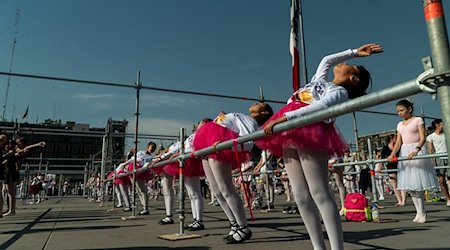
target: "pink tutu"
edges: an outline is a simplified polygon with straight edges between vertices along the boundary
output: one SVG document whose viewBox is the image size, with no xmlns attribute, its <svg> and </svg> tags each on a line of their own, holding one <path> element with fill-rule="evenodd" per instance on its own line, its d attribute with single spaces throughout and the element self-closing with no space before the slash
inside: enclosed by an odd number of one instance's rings
<svg viewBox="0 0 450 250">
<path fill-rule="evenodd" d="M 131 182 L 129 176 L 126 176 L 122 177 L 117 177 L 114 179 L 114 183 L 112 184 L 116 185 L 123 184 L 121 185 L 127 186 L 131 185 Z M 124 174 L 126 172 L 123 169 L 121 170 L 119 170 L 117 174 L 120 175 L 120 174 Z M 114 177 L 114 172 L 113 175 Z"/>
<path fill-rule="evenodd" d="M 237 138 L 239 137 L 239 134 L 229 129 L 217 124 L 213 122 L 208 122 L 201 127 L 196 133 L 193 144 L 194 150 L 199 150 L 213 145 L 217 142 L 222 142 Z M 232 169 L 240 168 L 233 150 L 229 149 L 225 150 L 221 150 L 210 154 L 206 157 L 212 158 L 218 161 L 225 162 L 230 162 L 232 165 Z M 246 152 L 238 151 L 240 162 L 247 162 L 250 158 L 250 153 Z M 239 150 L 241 147 L 239 144 L 238 146 Z"/>
<path fill-rule="evenodd" d="M 109 172 L 106 177 L 108 179 L 113 179 L 115 174 L 115 173 L 114 169 L 113 171 Z"/>
<path fill-rule="evenodd" d="M 349 149 L 349 147 L 337 128 L 331 123 L 319 122 L 305 126 L 296 128 L 279 133 L 267 136 L 256 140 L 255 143 L 261 149 L 267 150 L 277 157 L 281 157 L 283 154 L 283 148 L 293 147 L 296 148 L 312 150 L 326 150 L 328 153 L 330 158 L 343 155 L 345 151 Z M 271 121 L 283 116 L 286 112 L 295 110 L 307 106 L 308 104 L 296 101 L 286 105 L 271 117 L 263 126 L 263 127 Z"/>
<path fill-rule="evenodd" d="M 165 165 L 161 166 L 151 168 L 151 171 L 156 174 L 159 175 L 160 175 L 160 174 L 165 172 L 164 169 Z"/>
<path fill-rule="evenodd" d="M 151 178 L 151 174 L 149 170 L 137 173 L 136 174 L 136 178 L 139 179 L 146 181 L 150 180 Z M 133 168 L 134 162 L 132 162 L 128 164 L 127 169 L 130 172 L 134 171 L 133 170 Z M 138 161 L 136 168 L 136 170 L 140 170 L 138 169 L 142 168 L 142 166 Z M 129 175 L 130 179 L 132 178 L 132 175 Z"/>
<path fill-rule="evenodd" d="M 198 158 L 189 158 L 184 161 L 184 172 L 185 176 L 203 176 L 205 175 L 202 164 L 202 160 Z M 164 172 L 165 172 L 170 175 L 177 177 L 179 176 L 179 162 L 175 162 L 164 166 Z"/>
</svg>

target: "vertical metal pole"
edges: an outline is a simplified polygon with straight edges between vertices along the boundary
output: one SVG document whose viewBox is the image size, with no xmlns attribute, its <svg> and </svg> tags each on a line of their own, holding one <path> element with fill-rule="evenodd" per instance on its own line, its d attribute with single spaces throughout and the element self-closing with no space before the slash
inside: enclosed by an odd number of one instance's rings
<svg viewBox="0 0 450 250">
<path fill-rule="evenodd" d="M 184 235 L 184 230 L 185 210 L 185 201 L 184 196 L 185 198 L 184 187 L 185 180 L 184 171 L 184 160 L 180 159 L 179 162 L 179 211 L 180 231 L 179 235 Z M 181 150 L 180 148 L 181 155 L 184 154 L 184 148 L 185 132 L 185 128 L 181 128 L 180 130 L 180 134 Z"/>
<path fill-rule="evenodd" d="M 28 198 L 29 190 L 28 192 L 29 188 L 30 181 L 29 178 L 29 165 L 27 162 L 25 165 L 25 178 L 23 190 L 24 194 L 22 198 L 22 204 L 26 204 L 27 198 Z"/>
<path fill-rule="evenodd" d="M 269 211 L 271 210 L 270 205 L 270 195 L 269 178 L 269 171 L 267 161 L 268 163 L 267 151 L 264 150 L 263 153 L 265 161 L 264 163 L 266 171 L 264 172 L 266 172 L 265 177 L 266 175 L 266 181 L 265 179 L 267 189 L 265 190 L 266 192 L 266 198 L 267 210 Z M 249 185 L 251 185 L 250 183 L 249 181 Z M 249 205 L 251 205 L 250 203 Z"/>
<path fill-rule="evenodd" d="M 358 137 L 359 139 L 358 130 L 356 118 L 356 113 L 354 112 L 352 112 L 353 118 L 353 124 L 355 136 L 355 138 L 356 152 L 359 152 L 359 146 Z"/>
<path fill-rule="evenodd" d="M 41 152 L 40 154 L 38 168 L 38 172 L 41 172 L 41 168 L 42 162 L 43 153 Z"/>
<path fill-rule="evenodd" d="M 107 154 L 106 150 L 106 146 L 107 142 L 106 143 L 107 137 L 106 133 L 103 137 L 102 142 L 102 156 L 101 160 L 100 183 L 100 187 L 99 189 L 101 193 L 99 197 L 101 200 L 100 206 L 104 206 L 105 188 L 105 167 Z"/>
<path fill-rule="evenodd" d="M 140 81 L 140 71 L 138 71 L 137 74 L 137 79 L 135 85 L 136 91 L 135 122 L 135 126 L 134 143 L 135 147 L 134 156 L 133 168 L 132 181 L 132 201 L 133 207 L 131 216 L 134 217 L 136 214 L 136 187 L 135 189 L 136 183 L 136 172 L 137 160 L 138 142 L 139 144 L 138 137 L 138 130 L 139 114 L 140 116 L 139 110 L 140 90 L 141 90 L 142 84 Z"/>
<path fill-rule="evenodd" d="M 372 161 L 369 165 L 371 180 L 371 186 L 373 197 L 373 201 L 374 203 L 378 203 L 377 192 L 376 188 L 375 171 L 374 172 L 375 167 L 373 162 Z M 368 148 L 369 153 L 368 151 L 369 160 L 373 160 L 373 158 L 372 147 L 370 138 L 367 140 Z"/>
<path fill-rule="evenodd" d="M 84 198 L 86 195 L 86 188 L 87 190 L 86 186 L 88 178 L 88 168 L 89 162 L 86 162 L 85 168 L 84 171 L 84 181 L 83 196 Z"/>
<path fill-rule="evenodd" d="M 260 94 L 259 92 L 259 98 L 262 103 L 264 101 L 264 97 L 263 88 L 261 85 L 259 89 L 260 91 L 259 90 Z"/>
<path fill-rule="evenodd" d="M 61 196 L 62 194 L 62 187 L 64 180 L 64 176 L 65 175 L 61 174 L 60 175 L 58 186 L 58 196 Z"/>
<path fill-rule="evenodd" d="M 422 104 L 420 108 L 421 112 L 420 114 L 422 118 L 423 119 L 425 120 L 425 115 L 423 106 Z"/>
<path fill-rule="evenodd" d="M 300 12 L 299 19 L 299 28 L 301 40 L 301 44 L 302 56 L 301 58 L 303 67 L 302 66 L 303 72 L 302 76 L 303 82 L 304 84 L 308 83 L 308 79 L 306 59 L 305 39 L 303 25 L 303 18 L 302 5 L 301 0 L 299 0 L 299 14 Z"/>
<path fill-rule="evenodd" d="M 91 154 L 91 165 L 90 170 L 91 170 L 88 177 L 90 180 L 90 176 L 92 173 L 93 171 L 95 174 L 94 167 L 94 157 L 95 159 L 94 155 Z M 88 197 L 90 200 L 93 196 L 93 193 L 94 187 L 89 187 L 88 193 Z"/>
<path fill-rule="evenodd" d="M 437 87 L 437 95 L 440 102 L 444 131 L 449 132 L 450 130 L 450 85 L 448 73 L 450 70 L 450 51 L 447 31 L 442 4 L 441 0 L 423 0 L 424 13 L 427 27 L 429 40 L 432 54 L 432 62 L 436 73 L 442 73 L 447 72 L 446 76 L 436 81 Z M 447 149 L 450 149 L 450 140 L 447 135 L 446 144 Z M 450 150 L 447 150 L 448 157 L 450 157 Z"/>
<path fill-rule="evenodd" d="M 112 186 L 112 193 L 113 209 L 112 207 L 113 211 L 116 207 L 116 199 L 119 197 L 116 197 L 116 191 L 115 193 L 116 189 L 115 191 L 116 185 L 115 187 L 116 174 L 115 172 L 116 166 L 114 166 L 113 171 L 114 171 L 112 183 L 111 188 Z"/>
</svg>

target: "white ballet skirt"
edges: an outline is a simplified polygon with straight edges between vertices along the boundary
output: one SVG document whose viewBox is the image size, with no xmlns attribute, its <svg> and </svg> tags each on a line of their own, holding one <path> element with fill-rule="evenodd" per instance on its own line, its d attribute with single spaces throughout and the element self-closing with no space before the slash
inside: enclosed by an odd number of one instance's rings
<svg viewBox="0 0 450 250">
<path fill-rule="evenodd" d="M 413 191 L 419 191 L 430 190 L 437 187 L 437 176 L 431 158 L 421 159 L 399 161 L 398 163 L 397 186 L 398 190 Z M 412 143 L 410 144 L 402 144 L 400 151 L 400 157 L 407 157 L 409 153 L 415 150 L 417 143 Z M 426 154 L 424 146 L 418 153 L 417 155 L 422 155 Z"/>
</svg>

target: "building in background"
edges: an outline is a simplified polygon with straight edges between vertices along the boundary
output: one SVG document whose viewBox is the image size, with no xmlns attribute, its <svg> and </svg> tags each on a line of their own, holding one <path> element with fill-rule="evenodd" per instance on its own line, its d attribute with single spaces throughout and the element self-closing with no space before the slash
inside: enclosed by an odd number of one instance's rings
<svg viewBox="0 0 450 250">
<path fill-rule="evenodd" d="M 70 121 L 63 123 L 59 120 L 46 119 L 44 123 L 34 124 L 26 123 L 0 122 L 0 129 L 8 134 L 9 138 L 20 136 L 24 137 L 28 145 L 34 144 L 43 141 L 47 142 L 44 148 L 37 147 L 31 150 L 31 154 L 25 161 L 22 166 L 21 173 L 22 177 L 29 176 L 36 172 L 42 172 L 50 174 L 56 174 L 57 178 L 68 178 L 75 181 L 83 181 L 86 176 L 93 172 L 100 172 L 100 166 L 102 159 L 102 150 L 105 150 L 106 154 L 104 154 L 105 160 L 106 171 L 110 170 L 114 164 L 123 160 L 125 148 L 126 130 L 128 123 L 126 120 L 120 121 L 109 119 L 104 128 L 92 128 L 87 124 L 80 124 Z"/>
</svg>

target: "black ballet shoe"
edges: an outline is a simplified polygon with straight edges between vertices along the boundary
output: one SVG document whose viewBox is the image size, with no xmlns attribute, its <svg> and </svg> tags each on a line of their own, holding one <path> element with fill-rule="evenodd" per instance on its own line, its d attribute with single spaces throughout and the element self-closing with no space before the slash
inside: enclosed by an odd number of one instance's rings
<svg viewBox="0 0 450 250">
<path fill-rule="evenodd" d="M 149 215 L 149 211 L 145 209 L 141 211 L 140 210 L 139 215 Z"/>
<path fill-rule="evenodd" d="M 235 233 L 224 238 L 224 242 L 227 244 L 237 244 L 242 243 L 251 238 L 252 234 L 252 231 L 246 227 L 240 227 L 242 228 L 238 228 Z M 249 231 L 245 231 L 246 228 Z"/>
<path fill-rule="evenodd" d="M 238 226 L 237 222 L 233 221 L 231 221 L 230 224 L 230 232 L 228 233 L 229 234 L 223 237 L 224 239 L 231 236 L 236 233 L 236 230 L 237 232 L 239 226 Z"/>
<path fill-rule="evenodd" d="M 187 230 L 192 231 L 197 231 L 204 230 L 205 228 L 202 222 L 203 221 L 199 221 L 195 220 L 194 221 L 191 225 L 191 227 Z"/>
<path fill-rule="evenodd" d="M 174 224 L 174 221 L 172 217 L 168 217 L 168 216 L 164 218 L 159 221 L 158 223 L 161 225 Z"/>
</svg>

